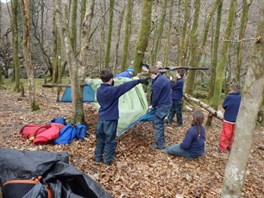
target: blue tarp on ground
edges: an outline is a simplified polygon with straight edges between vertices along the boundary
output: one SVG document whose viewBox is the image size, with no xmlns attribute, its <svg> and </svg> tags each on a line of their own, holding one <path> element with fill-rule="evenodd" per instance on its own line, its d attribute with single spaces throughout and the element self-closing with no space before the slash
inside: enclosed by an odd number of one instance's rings
<svg viewBox="0 0 264 198">
<path fill-rule="evenodd" d="M 90 85 L 85 85 L 83 88 L 83 102 L 94 102 L 95 95 L 95 91 L 92 89 Z M 61 99 L 61 102 L 72 102 L 71 93 L 71 87 L 67 87 L 65 90 L 63 95 Z"/>
</svg>

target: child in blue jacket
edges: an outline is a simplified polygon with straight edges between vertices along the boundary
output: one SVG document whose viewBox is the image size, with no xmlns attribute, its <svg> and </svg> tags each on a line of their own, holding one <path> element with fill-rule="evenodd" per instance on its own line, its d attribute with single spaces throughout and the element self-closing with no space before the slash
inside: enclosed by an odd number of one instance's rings
<svg viewBox="0 0 264 198">
<path fill-rule="evenodd" d="M 192 116 L 193 118 L 192 125 L 187 131 L 185 135 L 185 137 L 181 144 L 178 144 L 172 145 L 163 150 L 166 153 L 176 156 L 182 156 L 188 158 L 195 158 L 203 154 L 205 150 L 205 129 L 202 124 L 204 119 L 204 114 L 200 111 L 195 111 Z"/>
<path fill-rule="evenodd" d="M 225 111 L 224 113 L 224 117 L 222 130 L 220 138 L 219 147 L 219 148 L 221 152 L 226 152 L 231 149 L 233 142 L 236 120 L 238 114 L 241 101 L 240 87 L 241 86 L 237 84 L 233 84 L 230 86 L 230 90 L 229 94 L 225 98 L 222 106 Z"/>
<path fill-rule="evenodd" d="M 175 116 L 176 113 L 177 121 L 177 126 L 182 126 L 183 123 L 182 118 L 182 100 L 183 94 L 184 80 L 183 78 L 184 74 L 184 70 L 182 69 L 177 71 L 176 78 L 177 76 L 176 82 L 171 81 L 172 97 L 172 106 L 170 110 L 170 112 L 168 116 L 168 123 L 171 124 L 172 124 L 174 116 Z"/>
<path fill-rule="evenodd" d="M 94 154 L 96 163 L 99 163 L 103 160 L 106 165 L 111 165 L 114 159 L 116 147 L 117 147 L 117 141 L 115 140 L 116 134 L 119 115 L 118 105 L 118 101 L 119 97 L 140 83 L 146 84 L 147 86 L 148 82 L 147 79 L 142 79 L 126 82 L 118 86 L 114 86 L 113 75 L 110 70 L 101 70 L 100 77 L 103 82 L 97 90 L 97 99 L 100 106 L 98 116 L 99 114 L 96 130 L 96 134 L 97 142 Z"/>
</svg>

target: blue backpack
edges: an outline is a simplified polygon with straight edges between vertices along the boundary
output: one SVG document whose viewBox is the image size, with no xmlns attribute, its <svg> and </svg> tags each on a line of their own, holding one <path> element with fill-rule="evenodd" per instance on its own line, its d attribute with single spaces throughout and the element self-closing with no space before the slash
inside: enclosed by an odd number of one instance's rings
<svg viewBox="0 0 264 198">
<path fill-rule="evenodd" d="M 73 139 L 77 138 L 78 139 L 84 139 L 84 138 L 86 134 L 86 126 L 81 124 L 74 125 L 74 124 L 69 123 L 63 128 L 62 129 L 59 134 L 59 137 L 56 139 L 54 141 L 55 144 L 69 144 L 71 143 Z"/>
<path fill-rule="evenodd" d="M 54 119 L 49 122 L 49 124 L 53 123 L 57 123 L 61 124 L 66 125 L 67 123 L 65 119 L 66 118 L 60 117 L 58 117 Z"/>
</svg>

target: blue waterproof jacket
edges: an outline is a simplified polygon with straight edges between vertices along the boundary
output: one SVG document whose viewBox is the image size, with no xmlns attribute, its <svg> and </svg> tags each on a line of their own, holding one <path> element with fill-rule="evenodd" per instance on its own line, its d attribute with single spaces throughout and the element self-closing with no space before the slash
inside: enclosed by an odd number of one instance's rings
<svg viewBox="0 0 264 198">
<path fill-rule="evenodd" d="M 177 101 L 181 101 L 183 96 L 183 90 L 184 82 L 183 78 L 178 78 L 175 83 L 171 81 L 172 96 L 172 100 Z"/>
<path fill-rule="evenodd" d="M 166 105 L 170 105 L 172 104 L 171 87 L 170 80 L 165 76 L 160 74 L 159 73 L 153 81 L 152 88 L 152 107 L 154 108 Z"/>
<path fill-rule="evenodd" d="M 123 71 L 125 72 L 122 72 L 116 75 L 115 78 L 124 77 L 131 78 L 132 77 L 130 73 L 127 71 Z"/>
<path fill-rule="evenodd" d="M 126 82 L 118 86 L 110 86 L 112 85 L 106 83 L 102 83 L 100 87 L 97 90 L 97 99 L 100 106 L 99 111 L 99 120 L 103 121 L 104 120 L 118 120 L 119 117 L 118 102 L 119 97 L 131 89 L 139 83 L 139 80 L 135 80 L 127 82 Z"/>
<path fill-rule="evenodd" d="M 225 109 L 224 116 L 224 120 L 231 122 L 236 122 L 236 120 L 238 113 L 241 101 L 241 94 L 239 93 L 231 93 L 225 97 L 222 107 Z"/>
<path fill-rule="evenodd" d="M 198 133 L 198 129 L 196 125 L 192 125 L 192 127 L 187 130 L 185 137 L 183 141 L 180 145 L 181 148 L 187 151 L 191 154 L 191 157 L 197 157 L 203 154 L 205 150 L 205 143 L 204 145 L 205 139 L 205 128 L 202 126 L 200 126 L 201 128 L 200 138 L 198 140 L 197 131 Z"/>
</svg>

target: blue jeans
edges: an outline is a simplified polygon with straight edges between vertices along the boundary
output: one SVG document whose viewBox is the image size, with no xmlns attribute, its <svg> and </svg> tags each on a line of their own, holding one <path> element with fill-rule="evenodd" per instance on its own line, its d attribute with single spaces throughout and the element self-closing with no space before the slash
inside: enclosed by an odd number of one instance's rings
<svg viewBox="0 0 264 198">
<path fill-rule="evenodd" d="M 166 153 L 176 156 L 182 156 L 186 158 L 192 158 L 191 154 L 187 151 L 181 148 L 180 145 L 181 144 L 174 144 L 176 145 L 172 145 L 163 150 Z"/>
<path fill-rule="evenodd" d="M 99 119 L 97 125 L 96 130 L 96 134 L 97 142 L 94 154 L 95 156 L 95 161 L 99 162 L 103 160 L 105 164 L 109 164 L 114 160 L 116 147 L 117 147 L 117 141 L 115 140 L 117 128 L 118 120 L 105 121 L 101 121 Z"/>
<path fill-rule="evenodd" d="M 173 119 L 176 113 L 177 121 L 177 125 L 181 126 L 183 124 L 182 117 L 182 101 L 177 101 L 173 100 L 173 103 L 170 110 L 168 117 L 168 123 L 172 123 Z"/>
<path fill-rule="evenodd" d="M 154 135 L 155 144 L 160 148 L 163 148 L 165 143 L 164 126 L 164 119 L 167 115 L 168 114 L 171 107 L 171 105 L 164 105 L 166 106 L 157 107 L 155 113 L 153 121 Z"/>
</svg>

